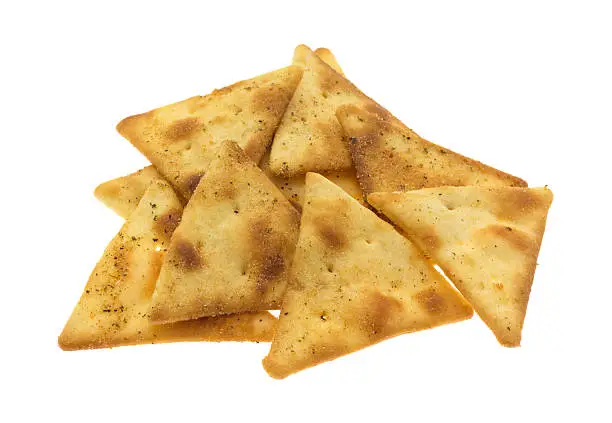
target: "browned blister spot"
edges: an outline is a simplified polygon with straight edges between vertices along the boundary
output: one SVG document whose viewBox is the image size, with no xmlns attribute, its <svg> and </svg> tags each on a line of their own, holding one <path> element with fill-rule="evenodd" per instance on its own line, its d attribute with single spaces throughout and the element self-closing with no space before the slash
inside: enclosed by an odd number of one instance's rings
<svg viewBox="0 0 612 423">
<path fill-rule="evenodd" d="M 443 174 L 438 167 L 439 163 L 428 156 L 438 147 L 433 144 L 421 139 L 406 127 L 402 135 L 392 124 L 376 118 L 368 114 L 364 119 L 362 131 L 366 131 L 349 145 L 359 181 L 366 193 L 377 191 L 404 191 L 446 185 L 463 185 L 462 181 L 453 175 Z M 394 145 L 406 145 L 411 154 L 395 151 Z"/>
<path fill-rule="evenodd" d="M 532 210 L 542 206 L 542 198 L 531 191 L 527 189 L 523 190 L 514 190 L 515 193 L 513 202 L 515 206 L 519 209 L 524 210 Z"/>
<path fill-rule="evenodd" d="M 189 194 L 193 194 L 195 191 L 203 175 L 203 173 L 196 173 L 198 174 L 189 175 L 191 176 L 187 177 L 184 183 L 185 191 L 189 193 Z"/>
<path fill-rule="evenodd" d="M 424 226 L 420 228 L 419 227 L 417 233 L 415 231 L 416 239 L 425 251 L 426 252 L 431 254 L 435 251 L 441 247 L 441 241 L 439 237 L 434 228 Z"/>
<path fill-rule="evenodd" d="M 177 265 L 187 270 L 195 270 L 203 266 L 203 260 L 197 248 L 191 243 L 182 239 L 178 239 L 173 242 L 173 254 Z"/>
<path fill-rule="evenodd" d="M 384 181 L 390 179 L 393 181 L 397 177 L 391 173 L 387 172 L 389 165 L 372 168 L 371 155 L 377 153 L 380 136 L 378 131 L 367 132 L 348 138 L 348 144 L 352 160 L 355 166 L 356 172 L 356 176 L 363 191 L 367 194 L 380 189 L 379 181 Z M 389 189 L 385 191 L 393 191 L 393 189 Z"/>
<path fill-rule="evenodd" d="M 166 138 L 170 141 L 175 141 L 180 140 L 186 138 L 190 135 L 197 129 L 201 126 L 198 117 L 188 117 L 174 122 L 169 125 L 166 130 L 165 133 Z"/>
<path fill-rule="evenodd" d="M 495 212 L 496 216 L 503 220 L 511 220 L 527 214 L 545 205 L 542 198 L 528 189 L 515 189 L 517 190 L 498 191 L 496 198 L 496 208 Z"/>
<path fill-rule="evenodd" d="M 274 254 L 270 255 L 264 255 L 259 261 L 259 273 L 256 286 L 257 291 L 262 293 L 266 291 L 270 282 L 278 278 L 285 269 L 285 263 L 283 257 L 279 254 Z"/>
<path fill-rule="evenodd" d="M 251 240 L 253 244 L 252 246 L 258 249 L 264 246 L 265 241 L 269 240 L 273 231 L 271 223 L 269 220 L 268 216 L 264 216 L 254 221 L 249 225 Z"/>
<path fill-rule="evenodd" d="M 403 312 L 403 306 L 401 302 L 394 297 L 385 295 L 377 291 L 373 291 L 364 296 L 363 310 L 361 318 L 361 326 L 371 339 L 380 339 L 386 336 L 393 331 L 393 323 L 396 316 L 400 316 Z"/>
<path fill-rule="evenodd" d="M 278 279 L 284 271 L 286 266 L 283 256 L 284 244 L 282 235 L 276 232 L 273 225 L 268 216 L 265 216 L 251 223 L 249 227 L 250 233 L 250 240 L 251 261 L 250 266 L 256 280 L 256 287 L 257 291 L 263 293 L 267 291 L 270 283 Z"/>
<path fill-rule="evenodd" d="M 530 252 L 534 254 L 536 253 L 537 245 L 535 241 L 528 234 L 523 231 L 513 227 L 494 224 L 495 225 L 490 225 L 482 229 L 483 234 L 489 234 L 497 238 L 500 238 L 507 242 L 512 248 L 525 253 Z"/>
<path fill-rule="evenodd" d="M 169 238 L 180 223 L 182 215 L 182 211 L 178 209 L 172 209 L 162 215 L 158 216 L 155 221 L 153 229 L 156 234 L 163 235 L 167 238 Z"/>
<path fill-rule="evenodd" d="M 213 196 L 216 200 L 222 202 L 225 200 L 232 200 L 237 196 L 238 190 L 234 181 L 233 176 L 228 178 L 224 175 L 223 177 L 213 178 L 215 180 L 209 179 L 209 186 L 214 186 Z"/>
<path fill-rule="evenodd" d="M 339 250 L 344 248 L 347 244 L 347 238 L 345 234 L 341 231 L 339 227 L 333 225 L 326 222 L 321 222 L 317 223 L 318 236 L 322 239 L 326 246 L 334 250 Z"/>
<path fill-rule="evenodd" d="M 347 219 L 346 215 L 349 204 L 344 198 L 332 201 L 326 201 L 323 210 L 320 210 L 316 218 L 312 222 L 312 226 L 315 228 L 317 237 L 331 250 L 343 250 L 348 244 L 348 238 L 344 230 L 347 225 Z"/>
<path fill-rule="evenodd" d="M 293 94 L 293 92 L 275 85 L 271 85 L 264 88 L 257 89 L 253 94 L 252 99 L 252 105 L 255 113 L 261 115 L 277 115 L 281 113 Z"/>
<path fill-rule="evenodd" d="M 235 184 L 231 183 L 227 184 L 225 184 L 219 187 L 218 194 L 218 198 L 223 199 L 227 199 L 229 200 L 234 199 L 237 193 L 237 188 L 236 190 Z"/>
<path fill-rule="evenodd" d="M 428 313 L 434 315 L 438 315 L 445 311 L 447 306 L 443 298 L 432 289 L 428 289 L 415 295 L 414 297 L 418 304 Z"/>
</svg>

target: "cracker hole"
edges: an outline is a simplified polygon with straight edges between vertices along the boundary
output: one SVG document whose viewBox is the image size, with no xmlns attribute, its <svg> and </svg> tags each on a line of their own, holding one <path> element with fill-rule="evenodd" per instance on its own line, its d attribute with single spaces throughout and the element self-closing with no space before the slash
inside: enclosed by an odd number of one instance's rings
<svg viewBox="0 0 612 423">
<path fill-rule="evenodd" d="M 329 273 L 333 273 L 334 269 L 332 264 L 328 264 L 327 266 L 327 270 Z"/>
<path fill-rule="evenodd" d="M 457 207 L 453 203 L 444 198 L 440 198 L 441 201 L 445 208 L 450 211 L 454 210 Z"/>
</svg>

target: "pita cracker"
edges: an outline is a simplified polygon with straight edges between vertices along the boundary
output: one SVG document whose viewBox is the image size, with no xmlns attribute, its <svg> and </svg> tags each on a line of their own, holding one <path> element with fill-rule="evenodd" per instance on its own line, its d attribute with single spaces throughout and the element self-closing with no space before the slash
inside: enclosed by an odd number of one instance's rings
<svg viewBox="0 0 612 423">
<path fill-rule="evenodd" d="M 269 144 L 286 108 L 301 77 L 302 70 L 298 67 L 291 66 L 217 90 L 206 96 L 197 96 L 138 115 L 126 118 L 117 125 L 117 130 L 145 155 L 161 174 L 187 199 L 191 196 L 200 178 L 213 158 L 220 143 L 227 139 L 236 141 L 253 161 L 258 163 Z"/>
<path fill-rule="evenodd" d="M 357 177 L 366 196 L 374 191 L 406 191 L 429 187 L 446 186 L 481 185 L 526 186 L 526 182 L 518 178 L 446 149 L 423 139 L 396 119 L 383 120 L 363 109 L 353 106 L 340 107 L 337 116 L 349 140 L 349 147 L 354 165 L 357 172 Z"/>
<path fill-rule="evenodd" d="M 295 91 L 294 95 L 275 134 L 270 157 L 270 168 L 278 176 L 289 177 L 310 172 L 324 172 L 351 169 L 351 160 L 342 129 L 335 115 L 337 107 L 347 104 L 359 104 L 387 118 L 390 114 L 371 100 L 349 81 L 325 63 L 306 46 L 302 45 L 296 47 L 293 64 L 304 68 L 303 76 Z"/>
<path fill-rule="evenodd" d="M 211 164 L 185 209 L 182 221 L 175 232 L 162 268 L 153 298 L 152 319 L 156 322 L 163 323 L 220 314 L 273 309 L 279 308 L 285 290 L 288 273 L 298 235 L 299 214 L 278 189 L 233 141 L 222 142 L 216 158 Z"/>
<path fill-rule="evenodd" d="M 330 50 L 326 48 L 317 48 L 314 52 L 317 56 L 331 68 L 339 74 L 344 76 L 344 73 L 334 54 Z"/>
<path fill-rule="evenodd" d="M 544 188 L 481 187 L 472 186 L 468 187 L 441 187 L 402 193 L 373 193 L 367 197 L 370 203 L 394 222 L 440 266 L 493 332 L 502 345 L 511 347 L 520 345 L 521 334 L 538 255 L 546 223 L 547 213 L 552 201 L 552 192 Z"/>
<path fill-rule="evenodd" d="M 65 350 L 100 348 L 128 345 L 185 341 L 265 341 L 270 339 L 276 320 L 268 313 L 246 314 L 215 318 L 209 318 L 158 326 L 151 324 L 149 317 L 150 300 L 158 275 L 165 249 L 170 242 L 170 237 L 181 216 L 182 206 L 177 196 L 166 182 L 156 181 L 149 187 L 138 206 L 130 216 L 118 234 L 111 242 L 92 273 L 81 297 L 58 340 L 60 347 Z"/>
<path fill-rule="evenodd" d="M 144 168 L 125 176 L 120 177 L 103 183 L 96 187 L 94 194 L 96 198 L 119 215 L 125 219 L 135 210 L 146 190 L 154 181 L 164 181 L 164 179 L 153 166 L 148 166 Z"/>
<path fill-rule="evenodd" d="M 338 187 L 318 174 L 309 173 L 306 177 L 306 199 L 302 217 L 300 233 L 292 268 L 292 279 L 286 293 L 277 328 L 269 354 L 263 361 L 264 368 L 273 378 L 283 378 L 298 371 L 358 350 L 399 334 L 417 331 L 470 318 L 473 310 L 412 243 L 371 211 L 361 205 Z"/>
</svg>

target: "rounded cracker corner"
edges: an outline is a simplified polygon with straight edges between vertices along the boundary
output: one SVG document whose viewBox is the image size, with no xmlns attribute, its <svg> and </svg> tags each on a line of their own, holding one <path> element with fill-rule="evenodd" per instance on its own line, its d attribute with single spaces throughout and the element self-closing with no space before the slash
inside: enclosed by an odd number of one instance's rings
<svg viewBox="0 0 612 423">
<path fill-rule="evenodd" d="M 147 115 L 147 113 L 141 113 L 143 114 L 138 114 L 127 117 L 123 119 L 116 125 L 116 129 L 118 133 L 129 140 L 131 140 L 131 138 L 136 132 L 137 123 Z"/>
<path fill-rule="evenodd" d="M 273 379 L 280 380 L 284 379 L 292 373 L 290 373 L 279 371 L 280 369 L 270 358 L 268 354 L 262 361 L 262 365 L 267 374 Z"/>
</svg>

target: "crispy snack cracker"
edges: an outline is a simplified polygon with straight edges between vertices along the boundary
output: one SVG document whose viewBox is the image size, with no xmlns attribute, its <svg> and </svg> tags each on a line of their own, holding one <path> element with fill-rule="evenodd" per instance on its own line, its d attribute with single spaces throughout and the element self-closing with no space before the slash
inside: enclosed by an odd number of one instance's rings
<svg viewBox="0 0 612 423">
<path fill-rule="evenodd" d="M 299 214 L 278 189 L 233 141 L 222 142 L 216 158 L 211 164 L 185 209 L 182 221 L 175 232 L 162 268 L 153 298 L 152 319 L 160 323 L 191 319 L 206 316 L 247 311 L 256 311 L 279 308 L 286 287 L 287 277 L 299 230 Z"/>
<path fill-rule="evenodd" d="M 412 243 L 334 184 L 318 174 L 309 173 L 306 177 L 306 194 L 299 238 L 292 269 L 292 278 L 286 293 L 277 329 L 269 354 L 262 362 L 271 377 L 282 378 L 298 371 L 358 350 L 391 337 L 466 319 L 472 317 L 472 309 Z"/>
<path fill-rule="evenodd" d="M 548 211 L 552 201 L 552 192 L 544 188 L 484 187 L 469 186 L 465 187 L 440 187 L 400 193 L 371 193 L 367 200 L 396 224 L 440 266 L 493 332 L 502 345 L 511 347 L 520 345 L 522 329 Z"/>
<path fill-rule="evenodd" d="M 439 146 L 423 139 L 395 118 L 384 120 L 364 109 L 353 106 L 340 107 L 337 116 L 348 138 L 349 147 L 360 184 L 366 197 L 369 193 L 377 191 L 406 191 L 429 187 L 443 186 L 484 185 L 527 186 L 525 181 Z"/>
</svg>

